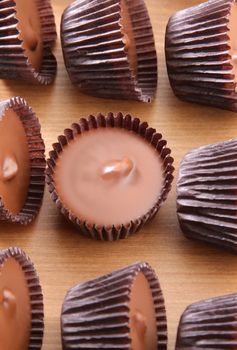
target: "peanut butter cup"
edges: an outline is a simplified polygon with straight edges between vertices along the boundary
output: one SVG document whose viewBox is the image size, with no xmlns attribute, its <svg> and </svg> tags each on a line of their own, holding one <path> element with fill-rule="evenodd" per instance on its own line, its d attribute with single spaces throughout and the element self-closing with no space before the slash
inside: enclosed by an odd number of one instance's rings
<svg viewBox="0 0 237 350">
<path fill-rule="evenodd" d="M 84 0 L 77 0 L 70 5 L 65 11 L 62 17 L 61 28 L 61 38 L 66 68 L 72 83 L 80 88 L 83 92 L 95 96 L 109 98 L 139 100 L 145 102 L 149 102 L 153 99 L 156 92 L 157 82 L 157 59 L 153 33 L 147 9 L 144 0 L 100 0 L 96 1 Z"/>
<path fill-rule="evenodd" d="M 73 124 L 71 129 L 66 129 L 63 136 L 58 137 L 59 142 L 55 144 L 48 161 L 47 180 L 51 196 L 63 214 L 76 225 L 86 235 L 93 238 L 105 240 L 114 240 L 127 237 L 128 235 L 137 231 L 150 219 L 154 217 L 170 190 L 173 177 L 173 160 L 170 155 L 170 149 L 166 148 L 166 143 L 161 134 L 156 133 L 155 129 L 149 128 L 148 124 L 128 115 L 110 113 L 106 116 L 100 114 L 95 117 L 91 116 L 87 119 L 81 119 L 78 124 Z"/>
<path fill-rule="evenodd" d="M 82 283 L 69 290 L 64 301 L 62 309 L 61 320 L 62 343 L 64 350 L 81 349 L 90 349 L 94 348 L 98 349 L 137 350 L 167 350 L 167 327 L 165 306 L 163 296 L 159 282 L 154 271 L 147 263 L 141 262 L 87 282 Z"/>
<path fill-rule="evenodd" d="M 1 28 L 0 63 L 0 78 L 5 79 L 14 79 L 23 80 L 33 84 L 51 84 L 55 77 L 57 66 L 56 60 L 52 53 L 52 49 L 55 43 L 56 37 L 56 27 L 52 8 L 50 0 L 9 0 L 7 1 L 2 1 L 0 7 L 1 12 L 0 17 Z"/>
<path fill-rule="evenodd" d="M 182 316 L 179 325 L 175 350 L 196 350 L 200 349 L 205 350 L 235 350 L 237 347 L 237 299 L 237 294 L 233 294 L 231 295 L 223 296 L 205 300 L 190 305 L 185 311 Z"/>
<path fill-rule="evenodd" d="M 44 327 L 43 295 L 36 271 L 32 263 L 22 250 L 18 248 L 10 248 L 0 252 L 0 349 L 5 350 L 26 350 L 30 349 L 34 350 L 41 349 Z"/>
<path fill-rule="evenodd" d="M 166 54 L 167 66 L 170 82 L 174 93 L 180 98 L 184 100 L 213 106 L 237 112 L 237 0 L 211 0 L 201 4 L 178 12 L 171 17 L 167 26 L 166 37 Z"/>
<path fill-rule="evenodd" d="M 16 97 L 0 103 L 0 220 L 24 224 L 31 222 L 36 215 L 41 205 L 44 190 L 45 178 L 45 166 L 46 164 L 44 151 L 45 147 L 40 132 L 40 126 L 37 118 L 32 110 L 27 104 L 25 100 L 19 97 Z"/>
<path fill-rule="evenodd" d="M 226 248 L 237 251 L 237 203 L 236 199 L 237 183 L 237 139 L 231 140 L 201 147 L 190 151 L 185 156 L 180 167 L 179 177 L 177 183 L 177 213 L 181 228 L 186 237 L 201 240 Z"/>
</svg>

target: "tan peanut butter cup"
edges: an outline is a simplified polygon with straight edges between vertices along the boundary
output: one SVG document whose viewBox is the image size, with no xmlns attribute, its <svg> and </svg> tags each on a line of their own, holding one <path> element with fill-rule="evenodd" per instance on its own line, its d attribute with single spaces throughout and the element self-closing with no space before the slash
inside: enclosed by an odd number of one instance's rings
<svg viewBox="0 0 237 350">
<path fill-rule="evenodd" d="M 61 23 L 61 38 L 66 68 L 72 83 L 81 89 L 81 91 L 94 96 L 107 98 L 139 100 L 145 102 L 150 102 L 155 96 L 157 84 L 157 58 L 153 33 L 149 15 L 144 0 L 100 0 L 96 1 L 84 0 L 77 0 L 70 5 L 64 12 Z"/>
<path fill-rule="evenodd" d="M 0 348 L 3 350 L 40 350 L 42 345 L 42 341 L 44 329 L 44 321 L 43 298 L 42 291 L 36 271 L 32 263 L 22 250 L 16 247 L 0 251 Z"/>
<path fill-rule="evenodd" d="M 15 97 L 6 101 L 0 102 L 0 138 L 1 142 L 0 153 L 0 220 L 16 223 L 27 224 L 33 220 L 37 214 L 40 208 L 44 191 L 45 181 L 45 168 L 46 164 L 44 151 L 45 147 L 40 131 L 40 124 L 35 114 L 27 104 L 25 100 L 19 97 Z"/>
<path fill-rule="evenodd" d="M 167 68 L 171 86 L 175 94 L 180 98 L 187 101 L 198 103 L 235 111 L 237 111 L 237 20 L 237 0 L 210 0 L 199 5 L 178 12 L 171 17 L 167 26 L 166 35 L 166 56 Z"/>
<path fill-rule="evenodd" d="M 137 118 L 133 118 L 129 115 L 110 113 L 106 116 L 100 114 L 95 117 L 91 116 L 87 119 L 82 119 L 77 123 L 73 124 L 71 129 L 66 129 L 64 135 L 58 138 L 59 142 L 54 145 L 54 151 L 50 152 L 50 159 L 48 160 L 47 181 L 52 198 L 62 213 L 70 220 L 86 235 L 93 238 L 104 240 L 115 240 L 126 237 L 132 233 L 136 232 L 149 220 L 155 216 L 170 190 L 173 177 L 173 159 L 170 155 L 171 151 L 166 146 L 166 142 L 161 135 Z"/>
<path fill-rule="evenodd" d="M 1 15 L 0 20 L 1 29 L 0 62 L 0 78 L 5 79 L 10 79 L 23 80 L 31 84 L 40 84 L 47 85 L 52 83 L 55 77 L 57 68 L 57 63 L 55 58 L 52 53 L 53 48 L 56 40 L 56 25 L 50 0 L 2 0 L 0 8 Z"/>
<path fill-rule="evenodd" d="M 162 291 L 157 276 L 151 267 L 146 262 L 140 262 L 90 281 L 79 284 L 69 290 L 66 296 L 62 307 L 61 320 L 62 345 L 64 350 L 95 348 L 100 349 L 135 350 L 167 350 L 167 326 L 165 306 Z"/>
</svg>

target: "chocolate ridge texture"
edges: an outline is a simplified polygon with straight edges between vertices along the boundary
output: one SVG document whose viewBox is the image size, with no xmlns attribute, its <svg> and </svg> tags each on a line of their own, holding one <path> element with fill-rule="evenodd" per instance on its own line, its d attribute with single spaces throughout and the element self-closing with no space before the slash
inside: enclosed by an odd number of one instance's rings
<svg viewBox="0 0 237 350">
<path fill-rule="evenodd" d="M 237 340 L 236 336 L 237 332 L 237 294 L 233 294 L 231 295 L 223 296 L 205 300 L 192 304 L 184 311 L 179 324 L 175 350 L 195 350 L 197 349 L 210 350 L 218 349 L 221 350 L 235 350 L 237 347 Z"/>
<path fill-rule="evenodd" d="M 157 327 L 157 349 L 162 350 L 167 350 L 167 327 L 166 314 L 163 296 L 159 282 L 153 269 L 146 262 L 139 262 L 125 268 L 113 272 L 109 274 L 78 285 L 69 290 L 65 298 L 62 308 L 61 320 L 62 344 L 64 350 L 79 349 L 103 349 L 131 350 L 131 340 L 129 336 L 129 296 L 134 278 L 140 271 L 143 272 L 150 286 L 155 306 Z"/>
<path fill-rule="evenodd" d="M 237 139 L 233 139 L 227 141 L 194 149 L 187 153 L 181 163 L 179 175 L 177 183 L 177 213 L 181 228 L 186 237 L 205 241 L 237 252 L 237 203 L 236 199 L 237 183 Z"/>
<path fill-rule="evenodd" d="M 18 21 L 16 17 L 15 2 L 12 0 L 1 0 L 0 17 L 0 25 L 1 29 L 0 44 L 0 79 L 7 79 L 22 80 L 32 84 L 40 84 L 47 85 L 52 83 L 55 77 L 57 68 L 57 63 L 55 58 L 52 53 L 52 49 L 55 44 L 57 35 L 56 32 L 56 26 L 53 11 L 50 0 L 36 0 L 41 21 L 43 41 L 43 59 L 42 66 L 39 72 L 34 69 L 28 61 L 28 59 L 25 55 L 22 45 L 22 40 L 19 39 L 19 31 L 17 28 Z"/>
<path fill-rule="evenodd" d="M 4 114 L 4 111 L 9 108 L 13 109 L 19 117 L 25 130 L 29 147 L 30 167 L 30 181 L 26 203 L 20 212 L 16 215 L 12 213 L 4 207 L 4 203 L 2 202 L 0 196 L 0 220 L 6 221 L 14 223 L 27 224 L 33 220 L 37 214 L 41 206 L 45 187 L 45 169 L 46 165 L 45 154 L 45 147 L 44 142 L 41 136 L 40 125 L 38 120 L 34 112 L 24 99 L 20 97 L 14 97 L 6 101 L 0 102 L 0 115 Z"/>
<path fill-rule="evenodd" d="M 110 112 L 106 116 L 99 114 L 96 116 L 89 116 L 88 119 L 82 118 L 78 123 L 74 123 L 71 128 L 65 129 L 64 134 L 58 137 L 58 143 L 53 144 L 53 151 L 51 151 L 49 155 L 50 157 L 47 162 L 48 166 L 46 172 L 46 181 L 49 187 L 49 191 L 52 199 L 56 204 L 61 213 L 73 223 L 84 235 L 94 239 L 111 241 L 125 238 L 141 229 L 146 222 L 150 220 L 155 216 L 163 202 L 165 201 L 170 190 L 173 179 L 173 158 L 170 156 L 171 150 L 166 147 L 167 142 L 163 139 L 161 134 L 157 133 L 155 129 L 149 127 L 146 122 L 141 122 L 139 118 L 134 118 L 129 115 L 123 115 L 121 112 L 116 115 Z M 155 205 L 146 213 L 137 219 L 121 225 L 109 227 L 93 225 L 81 220 L 72 213 L 71 211 L 64 207 L 63 201 L 59 196 L 55 187 L 54 178 L 54 171 L 56 164 L 57 158 L 67 144 L 76 136 L 91 129 L 95 129 L 100 127 L 123 128 L 136 133 L 148 141 L 156 150 L 159 154 L 163 163 L 164 171 L 164 185 Z"/>
<path fill-rule="evenodd" d="M 138 61 L 138 75 L 136 80 L 130 70 L 120 23 L 121 18 L 120 11 L 120 0 L 99 0 L 95 1 L 87 0 L 77 0 L 70 5 L 64 12 L 61 23 L 61 40 L 65 63 L 69 76 L 73 84 L 77 86 L 84 92 L 90 95 L 107 98 L 139 100 L 145 102 L 149 102 L 153 99 L 156 92 L 157 82 L 157 58 L 152 28 L 147 9 L 143 0 L 126 0 L 129 10 L 134 30 Z"/>
<path fill-rule="evenodd" d="M 167 68 L 171 86 L 176 96 L 186 101 L 204 104 L 234 111 L 237 112 L 237 104 L 236 79 L 232 70 L 233 67 L 231 63 L 229 30 L 228 25 L 231 6 L 236 0 L 211 0 L 201 4 L 178 12 L 172 16 L 169 20 L 166 31 L 166 40 L 165 45 Z"/>
<path fill-rule="evenodd" d="M 43 337 L 44 331 L 44 311 L 42 290 L 40 285 L 39 278 L 33 264 L 25 253 L 20 248 L 16 247 L 11 247 L 7 249 L 0 251 L 0 265 L 2 265 L 7 259 L 12 257 L 18 262 L 24 273 L 28 287 L 31 307 L 31 327 L 28 350 L 40 350 L 42 346 Z"/>
</svg>

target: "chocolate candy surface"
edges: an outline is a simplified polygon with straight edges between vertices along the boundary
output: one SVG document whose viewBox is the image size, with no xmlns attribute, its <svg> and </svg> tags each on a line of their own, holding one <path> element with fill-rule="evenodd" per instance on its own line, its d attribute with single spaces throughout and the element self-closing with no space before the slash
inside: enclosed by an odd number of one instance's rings
<svg viewBox="0 0 237 350">
<path fill-rule="evenodd" d="M 150 219 L 156 214 L 159 208 L 166 198 L 171 186 L 173 178 L 173 160 L 170 155 L 170 149 L 166 148 L 166 141 L 162 139 L 161 134 L 156 133 L 155 129 L 149 128 L 147 123 L 141 123 L 139 119 L 120 113 L 116 115 L 110 113 L 106 116 L 100 114 L 95 117 L 91 116 L 87 119 L 82 119 L 77 123 L 73 124 L 71 129 L 65 129 L 65 135 L 58 137 L 59 143 L 54 144 L 54 150 L 50 154 L 50 158 L 48 162 L 47 179 L 51 196 L 63 214 L 73 222 L 87 236 L 98 239 L 113 240 L 126 237 L 130 234 L 137 231 Z"/>
<path fill-rule="evenodd" d="M 32 263 L 22 250 L 16 247 L 0 251 L 0 348 L 4 350 L 34 350 L 41 349 L 43 336 L 44 324 L 43 297 L 41 288 L 36 271 Z"/>
<path fill-rule="evenodd" d="M 0 79 L 7 79 L 23 80 L 29 84 L 40 84 L 47 85 L 52 83 L 56 75 L 57 63 L 55 58 L 52 53 L 53 48 L 56 40 L 56 28 L 53 10 L 51 4 L 51 0 L 9 0 L 7 1 L 1 1 L 0 9 L 1 11 L 1 34 L 0 57 Z"/>
<path fill-rule="evenodd" d="M 15 97 L 0 103 L 0 141 L 1 145 L 0 150 L 0 220 L 23 224 L 27 224 L 33 220 L 37 214 L 41 206 L 44 191 L 45 181 L 45 168 L 46 164 L 44 152 L 45 148 L 40 129 L 41 129 L 39 122 L 35 114 L 25 100 L 19 97 Z"/>
</svg>

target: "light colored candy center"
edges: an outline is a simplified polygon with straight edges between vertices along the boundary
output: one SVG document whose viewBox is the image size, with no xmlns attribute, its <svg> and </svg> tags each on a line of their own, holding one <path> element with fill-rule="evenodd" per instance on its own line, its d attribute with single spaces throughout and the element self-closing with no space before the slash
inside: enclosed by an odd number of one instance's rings
<svg viewBox="0 0 237 350">
<path fill-rule="evenodd" d="M 113 160 L 109 162 L 106 163 L 102 168 L 102 173 L 101 175 L 104 180 L 108 180 L 112 179 L 113 180 L 117 180 L 122 177 L 127 177 L 131 174 L 134 169 L 134 164 L 132 160 L 126 157 L 122 158 L 124 159 L 118 160 Z"/>
<path fill-rule="evenodd" d="M 136 331 L 137 335 L 137 336 L 144 348 L 145 350 L 145 338 L 147 331 L 147 320 L 143 313 L 137 310 L 136 311 L 132 317 L 133 326 Z"/>
<path fill-rule="evenodd" d="M 6 156 L 3 161 L 1 172 L 1 174 L 3 181 L 9 181 L 13 179 L 18 173 L 18 165 L 15 156 Z"/>
<path fill-rule="evenodd" d="M 9 318 L 13 318 L 16 312 L 16 298 L 15 296 L 9 289 L 5 288 L 2 291 L 1 295 L 0 293 L 0 306 L 3 310 L 3 311 L 7 313 Z"/>
</svg>

